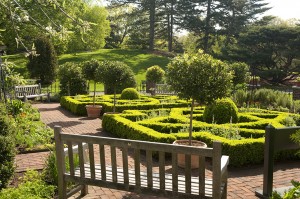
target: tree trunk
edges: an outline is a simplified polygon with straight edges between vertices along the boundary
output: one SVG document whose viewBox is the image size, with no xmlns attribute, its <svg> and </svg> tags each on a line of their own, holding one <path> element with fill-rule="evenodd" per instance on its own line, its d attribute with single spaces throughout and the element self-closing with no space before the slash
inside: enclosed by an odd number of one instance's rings
<svg viewBox="0 0 300 199">
<path fill-rule="evenodd" d="M 195 100 L 193 98 L 192 101 L 190 115 L 190 119 L 189 134 L 189 144 L 191 147 L 192 143 L 192 132 L 193 128 L 192 124 L 193 116 L 194 104 Z"/>
<path fill-rule="evenodd" d="M 94 80 L 94 89 L 93 102 L 93 106 L 95 106 L 95 102 L 96 92 L 96 82 Z"/>
<path fill-rule="evenodd" d="M 208 44 L 209 40 L 210 28 L 211 10 L 211 8 L 212 0 L 208 0 L 207 6 L 207 10 L 205 24 L 205 30 L 204 41 L 204 45 L 203 47 L 204 53 L 208 53 L 208 47 L 209 49 Z"/>
<path fill-rule="evenodd" d="M 156 3 L 155 5 L 155 0 L 150 0 L 149 6 L 150 4 L 149 13 L 150 24 L 149 41 L 149 48 L 151 51 L 154 50 L 154 45 L 155 29 L 155 9 Z"/>
<path fill-rule="evenodd" d="M 113 113 L 115 113 L 116 105 L 116 88 L 114 85 L 114 102 L 113 109 Z"/>
<path fill-rule="evenodd" d="M 174 18 L 173 14 L 174 16 L 174 4 L 173 0 L 171 0 L 171 7 L 170 14 L 168 14 L 168 51 L 171 52 L 173 51 L 173 30 Z"/>
</svg>

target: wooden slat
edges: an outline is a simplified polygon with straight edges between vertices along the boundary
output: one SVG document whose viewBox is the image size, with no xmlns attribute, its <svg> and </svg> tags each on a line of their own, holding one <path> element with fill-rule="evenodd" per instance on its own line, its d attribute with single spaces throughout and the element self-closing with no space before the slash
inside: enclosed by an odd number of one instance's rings
<svg viewBox="0 0 300 199">
<path fill-rule="evenodd" d="M 186 188 L 185 192 L 189 194 L 190 192 L 191 194 L 191 155 L 185 155 L 185 188 Z"/>
<path fill-rule="evenodd" d="M 100 158 L 101 172 L 101 179 L 105 181 L 106 179 L 106 169 L 105 156 L 105 152 L 104 145 L 99 145 Z"/>
<path fill-rule="evenodd" d="M 128 166 L 128 147 L 123 147 L 122 150 L 122 157 L 123 167 L 124 179 L 124 183 L 127 191 L 128 189 L 129 191 L 129 181 Z"/>
<path fill-rule="evenodd" d="M 131 147 L 131 148 L 135 149 L 146 150 L 151 150 L 155 149 L 157 151 L 161 151 L 167 153 L 172 153 L 172 152 L 188 154 L 200 154 L 206 157 L 212 157 L 212 148 L 200 148 L 189 146 L 160 143 L 141 141 L 134 140 L 120 139 L 104 137 L 85 135 L 62 134 L 62 139 L 68 141 L 78 142 L 82 142 L 107 145 L 119 147 L 124 147 L 128 146 L 129 143 Z"/>
<path fill-rule="evenodd" d="M 160 189 L 164 190 L 165 188 L 165 153 L 160 151 L 159 154 L 159 168 L 160 184 Z"/>
<path fill-rule="evenodd" d="M 135 173 L 135 177 L 136 191 L 139 192 L 140 192 L 141 183 L 140 168 L 140 150 L 138 149 L 134 149 L 134 159 Z"/>
<path fill-rule="evenodd" d="M 204 195 L 205 197 L 205 157 L 203 156 L 199 156 L 199 170 L 198 168 L 199 174 L 199 195 L 203 197 Z"/>
<path fill-rule="evenodd" d="M 89 152 L 89 159 L 90 163 L 91 177 L 93 179 L 95 179 L 95 166 L 94 153 L 94 149 L 93 144 L 88 144 Z"/>
<path fill-rule="evenodd" d="M 82 142 L 81 142 L 79 143 L 78 144 L 78 153 L 79 157 L 80 173 L 80 177 L 84 178 L 85 176 L 84 165 L 83 150 Z"/>
<path fill-rule="evenodd" d="M 153 186 L 153 182 L 152 173 L 153 173 L 152 166 L 153 168 L 152 163 L 152 152 L 151 150 L 147 150 L 146 153 L 147 169 L 147 186 L 150 188 L 154 187 Z"/>
<path fill-rule="evenodd" d="M 112 146 L 110 147 L 111 153 L 111 160 L 112 170 L 113 182 L 117 182 L 117 169 L 116 154 L 116 147 Z"/>
<path fill-rule="evenodd" d="M 172 186 L 173 194 L 175 194 L 178 190 L 178 154 L 176 153 L 172 153 Z"/>
<path fill-rule="evenodd" d="M 70 173 L 73 177 L 74 175 L 74 162 L 73 151 L 72 144 L 71 142 L 67 142 L 68 150 L 68 157 L 69 161 Z"/>
<path fill-rule="evenodd" d="M 217 142 L 216 140 L 213 144 L 213 150 L 214 148 L 213 155 L 213 198 L 220 198 L 221 196 L 220 190 L 221 184 L 221 146 L 222 148 L 221 143 L 222 142 Z"/>
</svg>

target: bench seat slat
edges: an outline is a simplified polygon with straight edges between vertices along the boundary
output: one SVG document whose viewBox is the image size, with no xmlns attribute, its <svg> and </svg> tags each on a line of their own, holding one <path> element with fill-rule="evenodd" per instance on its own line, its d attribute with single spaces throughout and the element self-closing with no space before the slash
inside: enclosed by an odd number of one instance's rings
<svg viewBox="0 0 300 199">
<path fill-rule="evenodd" d="M 91 178 L 90 165 L 85 163 L 85 173 L 86 175 L 84 179 L 80 177 L 80 170 L 79 168 L 75 170 L 75 176 L 72 176 L 68 173 L 65 174 L 65 178 L 68 180 L 80 183 L 80 181 L 84 181 L 91 185 L 104 186 L 104 187 L 113 188 L 116 186 L 116 183 L 113 183 L 112 170 L 112 166 L 106 166 L 107 177 L 105 181 L 101 180 L 101 165 L 95 165 L 96 171 L 96 176 L 95 180 L 89 179 Z M 191 194 L 192 194 L 199 198 L 199 178 L 191 176 Z M 173 188 L 172 183 L 173 179 L 172 178 L 172 174 L 168 173 L 165 173 L 165 189 L 169 195 L 172 195 Z M 160 187 L 160 173 L 153 173 L 153 188 L 149 188 L 153 191 L 154 190 L 160 191 L 158 190 L 164 191 Z M 185 184 L 186 179 L 184 175 L 178 175 L 178 193 L 186 193 L 185 190 L 186 189 Z M 210 198 L 212 197 L 212 179 L 205 179 L 205 197 Z M 129 176 L 129 186 L 133 188 L 136 186 L 136 171 L 130 169 L 128 170 Z M 121 188 L 124 184 L 124 177 L 123 168 L 118 167 L 117 169 L 118 181 L 117 183 Z M 140 184 L 141 188 L 147 188 L 147 172 L 141 171 L 140 174 Z M 112 183 L 110 186 L 106 186 L 111 182 Z M 222 184 L 221 189 L 223 190 L 224 186 Z M 125 191 L 125 187 L 124 188 Z"/>
</svg>

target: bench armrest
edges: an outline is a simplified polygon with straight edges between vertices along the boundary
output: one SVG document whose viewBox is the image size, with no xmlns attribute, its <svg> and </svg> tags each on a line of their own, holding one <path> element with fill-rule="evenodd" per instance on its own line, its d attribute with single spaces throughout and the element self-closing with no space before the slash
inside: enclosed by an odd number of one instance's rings
<svg viewBox="0 0 300 199">
<path fill-rule="evenodd" d="M 224 156 L 224 154 L 221 158 L 221 176 L 223 176 L 223 174 L 227 172 L 227 167 L 229 163 L 229 156 Z"/>
</svg>

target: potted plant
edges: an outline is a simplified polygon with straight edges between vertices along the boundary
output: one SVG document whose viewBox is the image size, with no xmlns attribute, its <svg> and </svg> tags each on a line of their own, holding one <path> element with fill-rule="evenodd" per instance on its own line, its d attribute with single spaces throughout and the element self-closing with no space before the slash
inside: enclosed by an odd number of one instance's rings
<svg viewBox="0 0 300 199">
<path fill-rule="evenodd" d="M 193 119 L 193 112 L 195 101 L 199 102 L 201 104 L 206 104 L 210 103 L 219 98 L 221 98 L 229 94 L 229 92 L 231 85 L 232 74 L 227 64 L 221 61 L 215 59 L 211 56 L 200 51 L 195 54 L 186 54 L 175 57 L 168 65 L 167 74 L 167 81 L 174 91 L 178 93 L 179 97 L 187 99 L 191 99 L 191 105 L 189 123 L 189 140 L 178 140 L 173 143 L 175 144 L 190 145 L 202 147 L 206 147 L 206 144 L 202 142 L 196 140 L 192 140 L 192 135 L 193 127 L 192 123 Z M 185 158 L 179 154 L 178 161 L 179 166 L 185 167 Z M 197 168 L 198 156 L 192 157 L 192 161 L 196 161 L 196 163 L 192 162 L 192 168 Z"/>
<path fill-rule="evenodd" d="M 146 72 L 146 91 L 147 93 L 151 93 L 151 95 L 155 95 L 156 84 L 162 81 L 163 78 L 165 74 L 165 72 L 162 68 L 157 65 L 155 65 L 150 67 L 149 67 Z"/>
<path fill-rule="evenodd" d="M 87 111 L 88 117 L 93 118 L 98 118 L 100 115 L 102 108 L 102 106 L 98 105 L 95 104 L 96 98 L 96 83 L 102 81 L 102 76 L 100 76 L 96 75 L 96 70 L 100 68 L 101 66 L 98 60 L 92 59 L 92 60 L 84 62 L 82 68 L 83 73 L 85 78 L 88 80 L 92 80 L 94 83 L 93 102 L 93 104 L 91 105 L 86 105 L 86 109 Z"/>
<path fill-rule="evenodd" d="M 100 64 L 104 66 L 100 68 L 102 69 L 96 71 L 96 76 L 100 78 L 104 78 L 102 80 L 105 85 L 105 87 L 113 90 L 114 97 L 113 108 L 113 113 L 117 112 L 116 111 L 116 96 L 117 92 L 120 93 L 123 89 L 136 86 L 136 83 L 134 74 L 132 70 L 129 66 L 122 62 L 116 61 L 104 61 L 104 62 Z"/>
</svg>

